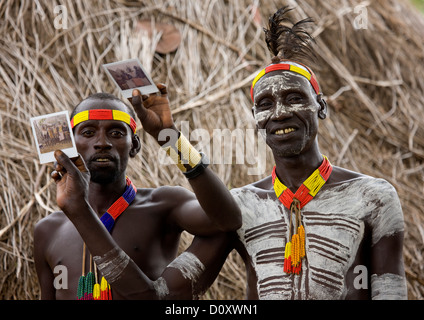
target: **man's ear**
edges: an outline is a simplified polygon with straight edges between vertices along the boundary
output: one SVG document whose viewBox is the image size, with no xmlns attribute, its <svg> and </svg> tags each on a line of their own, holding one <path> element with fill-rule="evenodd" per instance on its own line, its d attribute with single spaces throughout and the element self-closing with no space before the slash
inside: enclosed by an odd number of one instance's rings
<svg viewBox="0 0 424 320">
<path fill-rule="evenodd" d="M 320 106 L 320 108 L 318 112 L 318 117 L 323 120 L 325 119 L 327 115 L 328 107 L 326 101 L 322 98 L 322 94 L 321 93 L 317 95 L 317 101 Z"/>
<path fill-rule="evenodd" d="M 141 143 L 139 138 L 135 133 L 132 138 L 132 144 L 131 149 L 129 153 L 130 157 L 133 158 L 137 155 L 136 154 L 140 151 L 141 147 Z"/>
</svg>

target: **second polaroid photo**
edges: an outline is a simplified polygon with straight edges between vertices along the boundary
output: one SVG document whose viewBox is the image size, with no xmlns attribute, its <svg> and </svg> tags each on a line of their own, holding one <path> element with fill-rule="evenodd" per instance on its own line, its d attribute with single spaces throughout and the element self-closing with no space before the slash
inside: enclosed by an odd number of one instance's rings
<svg viewBox="0 0 424 320">
<path fill-rule="evenodd" d="M 133 89 L 137 89 L 143 94 L 147 94 L 154 93 L 159 91 L 158 89 L 150 77 L 146 72 L 138 59 L 128 59 L 130 60 L 125 60 L 108 64 L 104 64 L 103 67 L 107 73 L 116 85 L 121 89 L 122 93 L 125 98 L 131 98 Z"/>
</svg>

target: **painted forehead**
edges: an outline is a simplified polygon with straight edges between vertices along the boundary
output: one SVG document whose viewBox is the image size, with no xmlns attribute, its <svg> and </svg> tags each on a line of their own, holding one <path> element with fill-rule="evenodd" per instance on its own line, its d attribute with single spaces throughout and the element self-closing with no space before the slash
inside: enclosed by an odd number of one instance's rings
<svg viewBox="0 0 424 320">
<path fill-rule="evenodd" d="M 267 74 L 260 79 L 257 83 L 254 88 L 253 94 L 254 98 L 260 95 L 265 92 L 270 93 L 274 95 L 284 91 L 292 89 L 296 89 L 309 92 L 313 95 L 314 91 L 308 80 L 304 77 L 302 75 L 286 71 L 284 72 L 274 72 Z"/>
<path fill-rule="evenodd" d="M 318 95 L 320 91 L 319 85 L 314 74 L 312 70 L 304 65 L 301 64 L 294 61 L 288 60 L 284 60 L 277 63 L 273 63 L 269 65 L 263 69 L 257 74 L 252 83 L 250 92 L 251 94 L 251 99 L 254 100 L 254 89 L 256 84 L 260 82 L 263 77 L 270 73 L 276 72 L 289 71 L 293 73 L 299 74 L 305 77 L 309 81 L 315 92 Z"/>
</svg>

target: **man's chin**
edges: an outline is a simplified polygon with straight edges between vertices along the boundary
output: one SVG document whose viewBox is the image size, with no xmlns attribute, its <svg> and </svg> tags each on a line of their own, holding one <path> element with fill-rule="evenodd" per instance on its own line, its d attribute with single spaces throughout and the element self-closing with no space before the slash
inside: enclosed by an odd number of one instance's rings
<svg viewBox="0 0 424 320">
<path fill-rule="evenodd" d="M 303 146 L 301 145 L 295 145 L 295 146 L 283 148 L 279 147 L 271 147 L 271 151 L 272 150 L 274 155 L 280 157 L 287 157 L 287 158 L 291 157 L 295 157 L 299 155 L 302 151 L 303 150 Z"/>
<path fill-rule="evenodd" d="M 94 182 L 100 184 L 107 184 L 111 183 L 116 182 L 119 176 L 119 172 L 116 170 L 90 170 L 91 182 Z"/>
</svg>

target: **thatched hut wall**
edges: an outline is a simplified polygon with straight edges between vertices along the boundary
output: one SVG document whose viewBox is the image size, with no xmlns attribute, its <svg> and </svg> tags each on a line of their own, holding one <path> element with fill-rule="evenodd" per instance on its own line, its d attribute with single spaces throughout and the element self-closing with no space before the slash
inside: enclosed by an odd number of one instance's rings
<svg viewBox="0 0 424 320">
<path fill-rule="evenodd" d="M 212 167 L 229 187 L 241 186 L 268 175 L 273 164 L 270 152 L 266 151 L 266 168 L 254 176 L 256 153 L 263 143 L 250 133 L 254 130 L 249 93 L 250 82 L 258 70 L 269 62 L 270 57 L 264 44 L 262 28 L 268 15 L 284 4 L 295 6 L 293 14 L 299 17 L 311 16 L 317 22 L 314 30 L 318 59 L 314 67 L 330 108 L 330 116 L 321 123 L 320 147 L 334 164 L 388 180 L 398 190 L 405 216 L 405 235 L 404 256 L 410 299 L 422 299 L 424 295 L 423 257 L 424 253 L 424 105 L 424 18 L 405 0 L 382 0 L 272 1 L 246 0 L 230 1 L 150 0 L 139 2 L 126 0 L 82 1 L 19 1 L 5 0 L 0 5 L 0 299 L 38 299 L 39 293 L 32 252 L 32 231 L 36 222 L 57 208 L 55 202 L 55 189 L 49 176 L 50 166 L 39 164 L 29 121 L 29 117 L 69 109 L 91 93 L 105 91 L 119 94 L 101 69 L 101 64 L 138 56 L 154 80 L 168 84 L 173 112 L 177 125 L 191 133 L 198 127 L 209 133 L 211 141 L 228 128 L 230 133 L 240 132 L 244 135 L 238 144 L 245 147 L 243 160 L 236 161 L 234 146 L 227 165 L 215 146 Z M 158 150 L 155 142 L 140 131 L 144 144 L 139 156 L 131 161 L 129 173 L 138 187 L 153 187 L 164 184 L 190 186 L 174 166 L 157 164 Z M 204 299 L 242 299 L 244 294 L 244 269 L 238 255 L 232 254 L 214 285 Z M 137 21 L 148 19 L 153 23 L 165 22 L 173 25 L 180 31 L 182 40 L 176 51 L 165 54 L 154 53 L 161 34 L 155 32 L 151 35 L 137 31 Z"/>
</svg>

